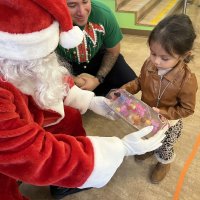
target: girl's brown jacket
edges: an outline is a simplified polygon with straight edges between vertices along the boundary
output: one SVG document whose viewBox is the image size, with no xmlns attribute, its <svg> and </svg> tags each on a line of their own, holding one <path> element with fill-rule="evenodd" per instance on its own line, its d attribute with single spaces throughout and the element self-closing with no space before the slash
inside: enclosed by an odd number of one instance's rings
<svg viewBox="0 0 200 200">
<path fill-rule="evenodd" d="M 188 116 L 194 113 L 195 106 L 196 100 L 196 94 L 198 86 L 195 74 L 191 72 L 187 65 L 182 61 L 181 61 L 170 71 L 162 77 L 158 75 L 158 70 L 148 58 L 143 65 L 141 71 L 140 76 L 136 79 L 122 86 L 122 88 L 133 94 L 138 93 L 141 89 L 142 95 L 141 99 L 151 107 L 157 107 L 160 109 L 160 113 L 169 120 L 173 120 L 183 118 Z"/>
</svg>

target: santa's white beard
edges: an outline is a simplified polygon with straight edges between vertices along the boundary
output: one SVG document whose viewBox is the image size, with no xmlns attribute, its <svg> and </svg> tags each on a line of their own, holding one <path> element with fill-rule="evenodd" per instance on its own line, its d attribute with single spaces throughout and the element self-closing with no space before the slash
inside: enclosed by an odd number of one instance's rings
<svg viewBox="0 0 200 200">
<path fill-rule="evenodd" d="M 51 108 L 51 105 L 57 104 L 58 102 L 62 101 L 67 94 L 68 89 L 68 85 L 63 83 L 64 76 L 69 74 L 69 71 L 58 63 L 55 53 L 53 53 L 48 56 L 42 59 L 25 61 L 20 61 L 4 59 L 0 58 L 0 72 L 6 81 L 11 83 L 21 91 L 25 94 L 32 95 L 37 104 L 42 108 Z"/>
</svg>

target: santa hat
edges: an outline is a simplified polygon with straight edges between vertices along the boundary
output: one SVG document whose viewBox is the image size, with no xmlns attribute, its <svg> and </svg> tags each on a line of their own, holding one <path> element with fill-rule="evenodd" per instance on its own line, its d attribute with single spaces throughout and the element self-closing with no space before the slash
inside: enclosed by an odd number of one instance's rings
<svg viewBox="0 0 200 200">
<path fill-rule="evenodd" d="M 4 0 L 0 0 L 0 57 L 11 59 L 20 60 L 27 60 L 41 58 L 46 56 L 53 52 L 57 46 L 60 39 L 60 44 L 65 48 L 69 49 L 74 47 L 81 43 L 83 38 L 83 33 L 77 26 L 73 26 L 73 24 L 66 4 L 66 0 L 10 0 L 12 1 Z"/>
</svg>

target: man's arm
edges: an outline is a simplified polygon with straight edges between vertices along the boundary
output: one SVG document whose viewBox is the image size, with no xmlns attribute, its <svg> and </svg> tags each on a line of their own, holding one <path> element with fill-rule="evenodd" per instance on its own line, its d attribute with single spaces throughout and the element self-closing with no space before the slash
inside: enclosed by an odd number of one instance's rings
<svg viewBox="0 0 200 200">
<path fill-rule="evenodd" d="M 110 72 L 114 65 L 119 55 L 120 51 L 120 43 L 116 44 L 113 48 L 107 48 L 103 58 L 102 61 L 101 66 L 98 72 L 97 71 L 97 75 L 101 76 L 106 77 L 109 72 Z"/>
</svg>

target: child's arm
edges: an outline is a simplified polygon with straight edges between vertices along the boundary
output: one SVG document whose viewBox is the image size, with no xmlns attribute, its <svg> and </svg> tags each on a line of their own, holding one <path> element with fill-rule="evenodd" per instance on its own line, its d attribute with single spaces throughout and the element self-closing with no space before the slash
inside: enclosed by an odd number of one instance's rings
<svg viewBox="0 0 200 200">
<path fill-rule="evenodd" d="M 135 94 L 140 91 L 141 87 L 140 89 L 139 78 L 137 78 L 125 84 L 121 87 L 121 89 L 125 89 L 127 91 L 132 94 Z"/>
<path fill-rule="evenodd" d="M 176 106 L 172 107 L 165 108 L 161 107 L 159 108 L 160 110 L 160 114 L 161 114 L 168 119 L 173 119 L 171 120 L 177 119 L 184 118 L 194 113 L 195 106 L 196 102 L 196 94 L 198 87 L 196 76 L 193 74 L 189 74 L 187 78 L 186 77 L 182 85 L 179 93 L 177 97 L 177 100 L 178 102 Z"/>
<path fill-rule="evenodd" d="M 142 67 L 141 68 L 141 69 L 139 77 L 125 84 L 121 87 L 121 89 L 125 89 L 127 91 L 132 94 L 134 94 L 138 93 L 141 89 L 141 82 L 144 75 L 144 72 L 148 62 L 149 62 L 149 59 L 146 59 Z"/>
</svg>

